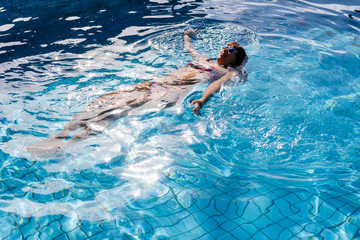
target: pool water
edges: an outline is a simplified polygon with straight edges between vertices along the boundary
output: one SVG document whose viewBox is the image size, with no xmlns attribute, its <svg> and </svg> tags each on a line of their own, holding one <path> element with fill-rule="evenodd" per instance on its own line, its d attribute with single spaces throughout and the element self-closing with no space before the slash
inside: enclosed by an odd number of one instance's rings
<svg viewBox="0 0 360 240">
<path fill-rule="evenodd" d="M 115 1 L 5 0 L 0 3 L 0 162 L 0 239 L 356 239 L 360 238 L 360 90 L 360 5 L 358 0 L 339 1 L 331 0 L 264 1 L 212 0 L 119 0 Z M 96 98 L 129 85 L 161 76 L 185 65 L 192 57 L 184 50 L 183 32 L 190 27 L 202 30 L 193 42 L 196 49 L 213 58 L 228 41 L 239 41 L 250 56 L 247 64 L 248 80 L 245 84 L 236 82 L 225 86 L 205 104 L 199 117 L 191 113 L 191 100 L 200 96 L 207 86 L 199 85 L 185 98 L 169 109 L 124 117 L 115 122 L 101 134 L 76 143 L 62 153 L 45 156 L 33 156 L 22 149 L 45 139 L 62 129 L 67 122 Z"/>
</svg>

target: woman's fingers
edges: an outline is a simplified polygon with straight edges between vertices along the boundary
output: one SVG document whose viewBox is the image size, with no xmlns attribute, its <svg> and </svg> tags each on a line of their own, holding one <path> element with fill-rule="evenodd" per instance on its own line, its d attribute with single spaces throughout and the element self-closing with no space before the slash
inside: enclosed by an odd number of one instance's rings
<svg viewBox="0 0 360 240">
<path fill-rule="evenodd" d="M 199 33 L 199 29 L 193 29 L 191 28 L 185 31 L 185 35 L 193 36 Z"/>
<path fill-rule="evenodd" d="M 200 108 L 198 104 L 195 104 L 195 106 L 192 110 L 195 114 L 199 115 L 200 114 L 201 106 Z"/>
<path fill-rule="evenodd" d="M 191 105 L 194 105 L 194 108 L 192 110 L 194 113 L 199 114 L 200 114 L 200 111 L 202 107 L 202 101 L 198 100 L 193 100 L 191 103 Z"/>
</svg>

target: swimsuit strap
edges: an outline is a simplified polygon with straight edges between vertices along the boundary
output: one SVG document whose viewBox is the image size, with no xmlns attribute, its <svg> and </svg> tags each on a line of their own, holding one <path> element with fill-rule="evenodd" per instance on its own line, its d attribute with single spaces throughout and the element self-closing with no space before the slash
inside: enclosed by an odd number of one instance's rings
<svg viewBox="0 0 360 240">
<path fill-rule="evenodd" d="M 174 89 L 168 88 L 170 87 L 165 86 L 161 83 L 151 81 L 149 87 L 151 88 L 149 89 L 153 89 L 157 88 L 160 89 L 170 92 Z"/>
</svg>

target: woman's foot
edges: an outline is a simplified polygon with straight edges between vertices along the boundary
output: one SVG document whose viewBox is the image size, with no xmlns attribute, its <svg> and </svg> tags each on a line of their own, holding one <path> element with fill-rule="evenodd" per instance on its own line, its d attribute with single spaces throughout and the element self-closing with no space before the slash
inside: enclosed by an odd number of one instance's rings
<svg viewBox="0 0 360 240">
<path fill-rule="evenodd" d="M 62 139 L 53 138 L 49 138 L 36 143 L 30 146 L 22 148 L 24 149 L 22 150 L 31 154 L 39 157 L 43 157 L 55 155 L 60 153 L 63 152 L 65 144 Z"/>
</svg>

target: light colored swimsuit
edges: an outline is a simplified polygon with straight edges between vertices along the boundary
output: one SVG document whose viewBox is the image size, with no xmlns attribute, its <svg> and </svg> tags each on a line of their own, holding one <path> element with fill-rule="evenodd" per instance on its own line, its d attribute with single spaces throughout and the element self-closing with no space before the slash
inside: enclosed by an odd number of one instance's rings
<svg viewBox="0 0 360 240">
<path fill-rule="evenodd" d="M 185 66 L 188 67 L 189 67 L 200 70 L 203 73 L 208 74 L 209 80 L 211 82 L 213 82 L 220 78 L 220 75 L 217 69 L 209 65 L 200 63 L 201 62 L 195 61 L 191 61 Z M 151 92 L 161 92 L 165 91 L 167 92 L 171 92 L 174 90 L 160 83 L 156 82 L 151 82 L 150 84 L 150 88 Z"/>
<path fill-rule="evenodd" d="M 185 66 L 190 67 L 200 70 L 203 73 L 207 73 L 209 76 L 210 82 L 214 82 L 215 81 L 219 78 L 220 78 L 220 75 L 217 69 L 212 66 L 198 62 L 199 61 L 191 61 Z"/>
</svg>

